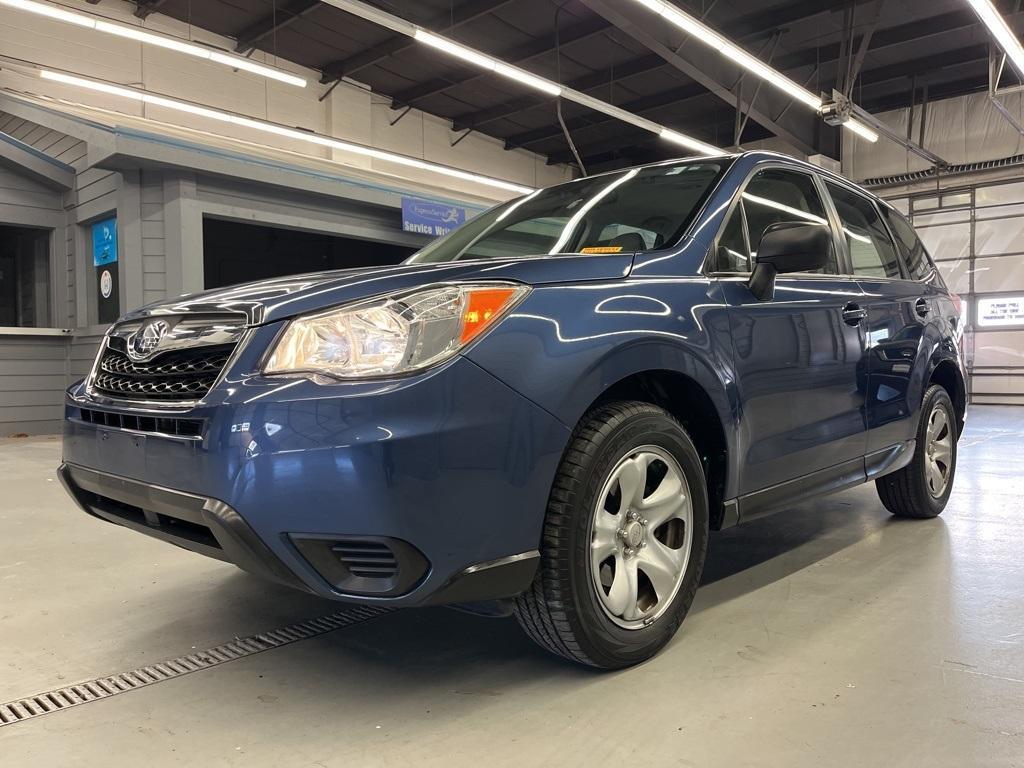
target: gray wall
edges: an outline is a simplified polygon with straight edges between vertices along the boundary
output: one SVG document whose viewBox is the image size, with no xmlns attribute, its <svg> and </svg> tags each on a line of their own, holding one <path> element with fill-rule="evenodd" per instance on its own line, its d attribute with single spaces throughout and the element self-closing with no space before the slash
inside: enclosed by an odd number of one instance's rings
<svg viewBox="0 0 1024 768">
<path fill-rule="evenodd" d="M 63 392 L 67 384 L 69 339 L 62 337 L 0 336 L 0 437 L 18 433 L 39 434 L 59 432 L 62 409 Z"/>
<path fill-rule="evenodd" d="M 59 336 L 39 336 L 5 335 L 0 331 L 0 436 L 19 432 L 40 433 L 56 431 L 61 417 L 62 393 L 67 383 L 67 338 Z M 62 257 L 66 247 L 64 196 L 62 192 L 30 178 L 7 166 L 0 165 L 0 223 L 50 229 L 50 274 L 55 320 L 63 325 L 68 319 L 63 311 L 67 301 L 67 278 Z M 37 132 L 33 136 L 38 139 L 42 135 Z"/>
</svg>

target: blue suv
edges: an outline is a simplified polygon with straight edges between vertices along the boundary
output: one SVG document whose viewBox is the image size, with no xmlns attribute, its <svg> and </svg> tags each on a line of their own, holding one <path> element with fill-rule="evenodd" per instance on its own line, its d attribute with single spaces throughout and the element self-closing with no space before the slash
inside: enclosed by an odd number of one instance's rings
<svg viewBox="0 0 1024 768">
<path fill-rule="evenodd" d="M 688 611 L 700 580 L 710 533 L 823 494 L 874 480 L 882 504 L 895 515 L 926 519 L 940 514 L 950 495 L 966 404 L 959 298 L 949 293 L 914 230 L 894 208 L 840 177 L 779 154 L 754 152 L 672 161 L 580 179 L 500 204 L 397 265 L 274 279 L 157 303 L 128 314 L 107 332 L 89 378 L 68 389 L 61 480 L 82 509 L 98 517 L 324 597 L 375 606 L 453 605 L 516 618 L 535 641 L 570 660 L 603 668 L 627 667 L 650 657 L 670 640 Z"/>
</svg>

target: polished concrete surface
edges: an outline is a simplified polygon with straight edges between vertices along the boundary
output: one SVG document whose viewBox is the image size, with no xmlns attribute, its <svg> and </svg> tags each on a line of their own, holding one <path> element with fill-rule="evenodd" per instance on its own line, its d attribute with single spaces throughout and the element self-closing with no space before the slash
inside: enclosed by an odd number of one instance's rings
<svg viewBox="0 0 1024 768">
<path fill-rule="evenodd" d="M 952 501 L 942 517 L 932 521 L 895 521 L 883 510 L 869 485 L 713 536 L 704 584 L 681 632 L 657 659 L 631 670 L 607 675 L 570 666 L 532 646 L 513 621 L 478 618 L 442 609 L 398 612 L 204 671 L 0 728 L 0 766 L 251 766 L 532 765 L 775 766 L 1024 766 L 1024 408 L 977 407 L 971 410 Z M 60 443 L 44 438 L 0 442 L 0 702 L 125 670 L 337 610 L 337 605 L 261 582 L 232 568 L 96 521 L 75 510 L 54 478 Z"/>
</svg>

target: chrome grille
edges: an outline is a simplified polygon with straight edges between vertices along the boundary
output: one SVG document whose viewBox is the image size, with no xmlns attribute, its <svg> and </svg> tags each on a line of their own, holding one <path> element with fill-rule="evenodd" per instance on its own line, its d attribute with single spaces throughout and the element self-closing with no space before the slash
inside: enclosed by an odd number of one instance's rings
<svg viewBox="0 0 1024 768">
<path fill-rule="evenodd" d="M 198 400 L 207 394 L 214 384 L 233 350 L 231 346 L 179 350 L 166 352 L 145 363 L 133 362 L 127 355 L 111 348 L 105 349 L 92 385 L 95 391 L 111 397 L 144 400 Z"/>
<path fill-rule="evenodd" d="M 237 318 L 163 317 L 159 318 L 161 334 L 156 344 L 142 350 L 142 354 L 131 344 L 134 337 L 148 331 L 147 323 L 153 324 L 152 320 L 128 322 L 113 328 L 100 351 L 89 388 L 91 394 L 108 398 L 138 402 L 169 403 L 193 402 L 202 399 L 215 385 L 229 361 L 244 331 L 244 326 Z"/>
</svg>

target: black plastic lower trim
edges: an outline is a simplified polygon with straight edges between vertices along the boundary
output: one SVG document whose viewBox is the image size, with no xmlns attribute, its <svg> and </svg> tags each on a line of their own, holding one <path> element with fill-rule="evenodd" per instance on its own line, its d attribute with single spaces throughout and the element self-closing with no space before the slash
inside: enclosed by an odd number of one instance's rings
<svg viewBox="0 0 1024 768">
<path fill-rule="evenodd" d="M 459 572 L 427 600 L 426 604 L 436 605 L 473 603 L 517 596 L 529 589 L 535 577 L 540 561 L 540 553 L 536 550 L 526 552 L 471 566 Z"/>
<path fill-rule="evenodd" d="M 813 497 L 842 490 L 864 483 L 867 479 L 864 458 L 860 457 L 825 469 L 748 494 L 739 498 L 739 522 L 744 522 L 797 504 Z"/>
<path fill-rule="evenodd" d="M 93 516 L 209 557 L 232 563 L 246 571 L 304 591 L 311 591 L 273 554 L 235 510 L 219 500 L 157 486 L 65 463 L 58 468 L 58 476 L 67 491 L 83 510 Z"/>
<path fill-rule="evenodd" d="M 865 458 L 866 475 L 871 480 L 899 470 L 906 466 L 912 461 L 916 447 L 916 439 L 909 440 L 869 454 Z"/>
</svg>

